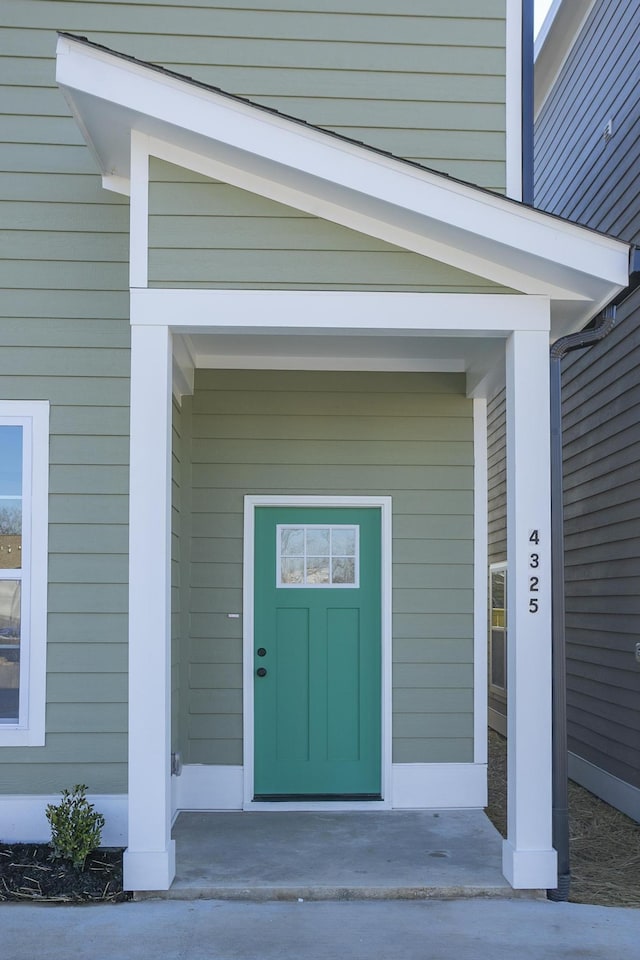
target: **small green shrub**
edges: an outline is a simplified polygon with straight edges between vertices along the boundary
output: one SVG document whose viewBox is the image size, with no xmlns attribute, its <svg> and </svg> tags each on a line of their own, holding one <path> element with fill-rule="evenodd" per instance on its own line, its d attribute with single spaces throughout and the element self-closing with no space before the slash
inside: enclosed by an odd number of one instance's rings
<svg viewBox="0 0 640 960">
<path fill-rule="evenodd" d="M 72 790 L 63 790 L 61 803 L 47 805 L 46 815 L 52 830 L 52 857 L 70 860 L 75 868 L 82 869 L 88 854 L 100 845 L 102 828 L 105 824 L 104 816 L 94 810 L 94 806 L 86 798 L 87 785 L 75 785 Z"/>
</svg>

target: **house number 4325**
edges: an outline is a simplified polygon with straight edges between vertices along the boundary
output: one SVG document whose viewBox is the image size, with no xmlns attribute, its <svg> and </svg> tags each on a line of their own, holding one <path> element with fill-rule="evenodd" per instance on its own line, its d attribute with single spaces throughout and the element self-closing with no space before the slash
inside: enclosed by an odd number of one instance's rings
<svg viewBox="0 0 640 960">
<path fill-rule="evenodd" d="M 539 608 L 539 575 L 533 571 L 537 571 L 539 567 L 540 561 L 539 554 L 536 550 L 540 542 L 539 531 L 535 529 L 530 532 L 529 541 L 531 545 L 529 555 L 529 604 L 528 609 L 530 613 L 534 614 L 538 612 Z"/>
</svg>

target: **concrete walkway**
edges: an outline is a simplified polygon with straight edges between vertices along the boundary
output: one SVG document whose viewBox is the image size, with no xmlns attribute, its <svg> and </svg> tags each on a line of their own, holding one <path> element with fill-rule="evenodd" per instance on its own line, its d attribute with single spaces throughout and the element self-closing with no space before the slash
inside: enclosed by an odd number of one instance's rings
<svg viewBox="0 0 640 960">
<path fill-rule="evenodd" d="M 640 910 L 593 907 L 543 901 L 476 900 L 430 901 L 260 903 L 152 901 L 117 905 L 58 907 L 6 904 L 0 906 L 1 956 L 10 960 L 218 960 L 472 960 L 570 960 L 640 960 Z"/>
<path fill-rule="evenodd" d="M 446 811 L 294 812 L 181 813 L 175 825 L 177 875 L 170 891 L 158 895 L 174 899 L 318 900 L 325 899 L 409 899 L 433 897 L 515 896 L 501 872 L 501 837 L 481 810 Z"/>
</svg>

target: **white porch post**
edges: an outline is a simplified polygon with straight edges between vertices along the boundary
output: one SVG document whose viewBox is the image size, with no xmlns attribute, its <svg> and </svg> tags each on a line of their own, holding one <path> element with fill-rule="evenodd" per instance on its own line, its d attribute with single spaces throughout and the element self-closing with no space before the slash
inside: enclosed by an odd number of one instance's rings
<svg viewBox="0 0 640 960">
<path fill-rule="evenodd" d="M 554 888 L 556 884 L 556 854 L 552 847 L 551 662 L 550 490 L 549 341 L 547 331 L 516 331 L 508 338 L 506 350 L 507 398 L 507 530 L 508 588 L 507 605 L 508 627 L 508 782 L 507 839 L 503 844 L 503 872 L 513 888 Z"/>
<path fill-rule="evenodd" d="M 129 890 L 168 889 L 175 874 L 175 843 L 171 840 L 170 753 L 170 555 L 171 461 L 171 336 L 166 326 L 133 326 L 131 332 L 130 538 L 129 637 L 129 783 L 128 846 L 124 859 L 124 887 Z"/>
</svg>

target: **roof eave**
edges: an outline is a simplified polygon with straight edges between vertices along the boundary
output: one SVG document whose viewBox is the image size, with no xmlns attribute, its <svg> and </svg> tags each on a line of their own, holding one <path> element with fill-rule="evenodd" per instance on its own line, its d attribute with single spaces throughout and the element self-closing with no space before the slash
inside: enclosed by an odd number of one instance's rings
<svg viewBox="0 0 640 960">
<path fill-rule="evenodd" d="M 106 185 L 124 190 L 130 177 L 131 132 L 148 135 L 159 149 L 170 146 L 184 165 L 341 224 L 468 271 L 524 293 L 550 296 L 559 325 L 557 335 L 585 322 L 627 285 L 629 249 L 626 244 L 480 189 L 276 113 L 162 69 L 127 58 L 77 38 L 61 35 L 58 42 L 57 80 L 96 159 Z"/>
</svg>

